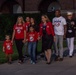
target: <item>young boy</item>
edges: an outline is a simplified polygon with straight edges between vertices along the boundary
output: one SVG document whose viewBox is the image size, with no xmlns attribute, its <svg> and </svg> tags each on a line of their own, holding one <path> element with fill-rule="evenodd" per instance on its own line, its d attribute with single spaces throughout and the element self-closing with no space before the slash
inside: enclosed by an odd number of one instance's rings
<svg viewBox="0 0 76 75">
<path fill-rule="evenodd" d="M 27 34 L 28 47 L 28 52 L 31 58 L 31 64 L 35 64 L 36 62 L 36 46 L 38 38 L 38 34 L 31 25 L 29 28 L 29 32 Z"/>
<path fill-rule="evenodd" d="M 10 39 L 10 36 L 8 35 L 6 35 L 5 38 L 6 39 L 3 44 L 3 51 L 5 54 L 9 64 L 13 63 L 12 62 L 12 53 L 13 55 L 12 43 Z"/>
</svg>

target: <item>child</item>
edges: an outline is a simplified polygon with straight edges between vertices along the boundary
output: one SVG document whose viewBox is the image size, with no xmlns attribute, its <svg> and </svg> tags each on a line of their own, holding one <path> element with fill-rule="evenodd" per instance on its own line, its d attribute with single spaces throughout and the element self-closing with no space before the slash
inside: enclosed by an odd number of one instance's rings
<svg viewBox="0 0 76 75">
<path fill-rule="evenodd" d="M 31 25 L 29 28 L 29 32 L 27 34 L 28 47 L 28 52 L 31 58 L 31 64 L 36 64 L 36 46 L 38 38 L 38 34 Z"/>
<path fill-rule="evenodd" d="M 10 37 L 11 36 L 7 35 L 5 37 L 6 41 L 5 39 L 3 46 L 3 51 L 6 55 L 6 57 L 8 61 L 9 64 L 12 64 L 12 56 L 11 55 L 13 54 L 12 43 L 10 39 Z"/>
</svg>

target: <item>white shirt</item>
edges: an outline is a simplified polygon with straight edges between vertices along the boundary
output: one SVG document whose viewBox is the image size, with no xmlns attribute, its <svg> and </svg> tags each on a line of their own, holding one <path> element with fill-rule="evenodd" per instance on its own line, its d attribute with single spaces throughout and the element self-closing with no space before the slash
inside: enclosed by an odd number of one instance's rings
<svg viewBox="0 0 76 75">
<path fill-rule="evenodd" d="M 54 29 L 55 35 L 64 35 L 64 25 L 66 25 L 66 21 L 64 17 L 60 16 L 61 17 L 57 17 L 53 18 L 53 21 L 52 22 L 54 26 Z"/>
</svg>

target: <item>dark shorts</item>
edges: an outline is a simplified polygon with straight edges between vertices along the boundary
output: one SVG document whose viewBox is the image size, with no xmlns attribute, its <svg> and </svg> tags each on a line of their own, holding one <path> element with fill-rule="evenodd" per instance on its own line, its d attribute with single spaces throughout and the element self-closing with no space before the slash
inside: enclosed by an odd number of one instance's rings
<svg viewBox="0 0 76 75">
<path fill-rule="evenodd" d="M 51 35 L 45 35 L 47 36 L 43 36 L 42 39 L 42 49 L 45 51 L 47 51 L 47 49 L 51 49 L 53 44 L 53 36 Z"/>
</svg>

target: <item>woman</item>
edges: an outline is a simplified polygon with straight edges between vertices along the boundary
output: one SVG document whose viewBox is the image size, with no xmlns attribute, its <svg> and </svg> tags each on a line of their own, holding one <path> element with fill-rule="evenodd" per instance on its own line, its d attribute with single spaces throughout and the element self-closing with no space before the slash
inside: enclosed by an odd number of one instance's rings
<svg viewBox="0 0 76 75">
<path fill-rule="evenodd" d="M 23 62 L 23 58 L 22 49 L 24 44 L 22 43 L 24 42 L 26 37 L 26 33 L 23 19 L 22 17 L 18 17 L 16 24 L 14 25 L 12 38 L 12 42 L 13 42 L 15 37 L 15 41 L 18 52 L 19 56 L 19 63 L 22 64 Z"/>
<path fill-rule="evenodd" d="M 53 43 L 53 41 L 55 37 L 54 36 L 54 32 L 52 24 L 47 16 L 48 15 L 42 15 L 41 20 L 42 18 L 42 23 L 40 25 L 40 34 L 42 38 L 42 47 L 45 52 L 46 60 L 47 58 L 47 63 L 45 64 L 50 64 L 51 62 L 51 50 Z"/>
<path fill-rule="evenodd" d="M 75 31 L 74 26 L 75 28 L 75 20 L 73 18 L 73 13 L 72 12 L 68 12 L 67 15 L 67 21 L 66 19 L 67 23 L 67 30 L 66 35 L 67 41 L 69 52 L 69 57 L 72 57 L 73 55 L 74 47 L 74 43 Z"/>
</svg>

